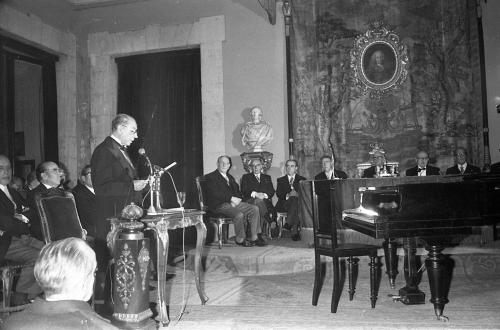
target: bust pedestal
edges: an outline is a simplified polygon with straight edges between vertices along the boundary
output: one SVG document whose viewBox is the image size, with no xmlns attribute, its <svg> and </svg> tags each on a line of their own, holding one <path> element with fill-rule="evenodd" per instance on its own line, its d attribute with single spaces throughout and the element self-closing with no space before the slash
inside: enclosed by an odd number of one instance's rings
<svg viewBox="0 0 500 330">
<path fill-rule="evenodd" d="M 240 155 L 245 171 L 249 173 L 252 172 L 251 164 L 254 159 L 262 159 L 264 160 L 263 167 L 263 171 L 265 172 L 270 168 L 272 164 L 273 154 L 269 152 L 265 151 L 261 151 L 259 152 L 247 152 L 243 153 Z"/>
</svg>

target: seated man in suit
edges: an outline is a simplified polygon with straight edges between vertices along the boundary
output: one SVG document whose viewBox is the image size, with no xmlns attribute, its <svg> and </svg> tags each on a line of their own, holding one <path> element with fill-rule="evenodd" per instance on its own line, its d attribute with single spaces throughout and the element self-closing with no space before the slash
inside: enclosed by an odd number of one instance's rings
<svg viewBox="0 0 500 330">
<path fill-rule="evenodd" d="M 241 182 L 241 190 L 244 202 L 258 206 L 259 210 L 261 232 L 268 224 L 272 229 L 276 228 L 276 214 L 271 200 L 275 193 L 271 178 L 269 175 L 262 173 L 262 166 L 264 162 L 263 159 L 254 159 L 252 162 L 252 173 L 243 174 Z"/>
<path fill-rule="evenodd" d="M 83 228 L 89 231 L 89 226 L 93 225 L 92 216 L 95 214 L 96 206 L 95 192 L 93 188 L 91 174 L 91 165 L 86 165 L 82 170 L 80 175 L 80 179 L 77 185 L 73 188 L 72 192 L 74 196 L 80 220 Z M 95 232 L 95 228 L 92 228 L 90 232 Z"/>
<path fill-rule="evenodd" d="M 363 178 L 375 178 L 380 177 L 382 173 L 390 173 L 390 169 L 386 164 L 385 151 L 382 149 L 375 149 L 372 154 L 372 166 L 364 170 L 362 177 Z"/>
<path fill-rule="evenodd" d="M 478 174 L 481 172 L 480 168 L 473 165 L 467 163 L 467 152 L 464 148 L 460 147 L 456 149 L 455 154 L 456 164 L 446 170 L 446 174 L 460 174 L 464 175 L 473 174 Z"/>
<path fill-rule="evenodd" d="M 334 157 L 329 155 L 325 155 L 321 157 L 322 171 L 314 177 L 315 180 L 328 180 L 347 179 L 348 177 L 346 173 L 340 170 L 336 170 L 334 166 Z M 316 192 L 318 195 L 318 202 L 319 214 L 331 215 L 330 193 L 328 185 L 321 184 L 316 187 Z M 320 225 L 321 228 L 327 228 L 325 221 L 328 219 L 324 217 L 319 217 Z M 342 228 L 340 222 L 337 226 L 338 228 Z"/>
<path fill-rule="evenodd" d="M 40 250 L 44 244 L 40 241 L 29 236 L 29 219 L 22 214 L 24 207 L 21 196 L 14 190 L 7 186 L 11 180 L 12 173 L 10 160 L 5 155 L 0 155 L 0 262 L 4 260 L 9 260 L 23 264 L 33 264 L 38 256 Z M 21 305 L 29 302 L 30 299 L 41 293 L 41 289 L 36 283 L 33 273 L 33 266 L 23 267 L 16 285 L 12 301 L 13 305 Z"/>
<path fill-rule="evenodd" d="M 305 178 L 297 174 L 298 168 L 298 162 L 294 159 L 287 160 L 285 165 L 286 169 L 286 175 L 277 179 L 277 183 L 276 194 L 278 198 L 276 209 L 279 212 L 287 212 L 287 219 L 284 228 L 291 231 L 292 235 L 292 240 L 296 241 L 300 240 L 299 225 L 300 227 L 299 210 L 299 182 L 306 179 Z"/>
<path fill-rule="evenodd" d="M 49 161 L 37 165 L 36 174 L 37 178 L 40 183 L 36 188 L 28 192 L 27 201 L 30 209 L 29 213 L 30 225 L 31 223 L 30 231 L 32 236 L 41 241 L 44 241 L 41 223 L 37 211 L 35 196 L 38 193 L 42 193 L 50 189 L 59 187 L 63 172 L 56 163 Z"/>
<path fill-rule="evenodd" d="M 232 175 L 228 173 L 231 166 L 231 159 L 227 156 L 220 156 L 217 160 L 217 169 L 209 174 L 205 175 L 206 183 L 205 193 L 207 206 L 213 212 L 222 214 L 227 216 L 233 218 L 236 237 L 235 240 L 236 244 L 241 246 L 250 247 L 255 245 L 260 246 L 265 246 L 267 244 L 261 235 L 259 213 L 259 208 L 255 205 L 250 204 L 242 201 L 242 195 L 238 185 Z M 249 236 L 247 239 L 247 225 L 248 227 Z"/>
<path fill-rule="evenodd" d="M 347 179 L 347 174 L 344 172 L 340 170 L 335 169 L 334 164 L 334 157 L 329 155 L 325 155 L 321 157 L 322 171 L 323 172 L 321 172 L 315 176 L 315 180 L 324 180 L 343 179 Z"/>
<path fill-rule="evenodd" d="M 423 176 L 440 175 L 440 171 L 439 168 L 429 165 L 428 164 L 429 160 L 429 156 L 427 152 L 423 150 L 418 152 L 416 157 L 417 165 L 413 167 L 406 170 L 405 175 L 408 176 Z"/>
<path fill-rule="evenodd" d="M 93 291 L 94 277 L 97 265 L 95 252 L 84 241 L 78 238 L 68 238 L 47 244 L 41 251 L 34 268 L 34 274 L 37 281 L 45 293 L 45 299 L 37 299 L 21 312 L 12 314 L 3 325 L 3 329 L 118 329 L 96 313 L 87 302 L 91 298 Z"/>
</svg>

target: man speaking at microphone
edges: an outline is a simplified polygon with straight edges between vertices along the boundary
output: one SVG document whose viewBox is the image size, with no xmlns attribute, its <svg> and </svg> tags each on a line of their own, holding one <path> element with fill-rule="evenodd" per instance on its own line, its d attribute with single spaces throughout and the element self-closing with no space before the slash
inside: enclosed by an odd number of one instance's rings
<svg viewBox="0 0 500 330">
<path fill-rule="evenodd" d="M 132 202 L 140 206 L 141 198 L 141 192 L 147 184 L 148 180 L 138 180 L 136 170 L 128 154 L 126 149 L 137 137 L 137 125 L 134 118 L 125 114 L 119 114 L 112 120 L 112 133 L 102 143 L 97 146 L 92 155 L 91 162 L 92 179 L 96 197 L 96 214 L 93 218 L 94 223 L 90 226 L 89 235 L 96 237 L 96 251 L 99 270 L 104 271 L 109 257 L 109 253 L 106 247 L 106 236 L 110 229 L 108 218 L 119 215 L 124 207 Z"/>
</svg>

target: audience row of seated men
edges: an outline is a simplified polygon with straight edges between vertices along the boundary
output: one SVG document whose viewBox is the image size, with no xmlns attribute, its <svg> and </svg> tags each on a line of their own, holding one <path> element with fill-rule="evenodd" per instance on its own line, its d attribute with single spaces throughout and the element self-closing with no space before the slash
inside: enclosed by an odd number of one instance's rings
<svg viewBox="0 0 500 330">
<path fill-rule="evenodd" d="M 40 250 L 44 245 L 41 222 L 36 211 L 35 194 L 40 193 L 52 188 L 62 188 L 63 175 L 58 165 L 50 161 L 39 164 L 36 169 L 36 178 L 28 181 L 31 186 L 35 180 L 40 183 L 32 189 L 28 188 L 25 198 L 15 189 L 9 185 L 12 178 L 12 171 L 10 161 L 6 156 L 0 154 L 0 260 L 9 260 L 25 264 L 33 264 L 37 257 Z M 42 292 L 34 280 L 32 267 L 24 267 L 21 273 L 14 292 L 12 301 L 14 305 L 24 304 Z M 85 190 L 79 186 L 75 187 L 74 193 L 82 220 L 82 226 L 86 227 L 86 220 L 91 216 L 92 206 L 88 204 L 92 202 L 91 182 L 90 171 L 82 179 L 81 185 L 85 185 Z M 84 171 L 88 171 L 88 167 L 84 167 Z"/>
<path fill-rule="evenodd" d="M 291 231 L 293 240 L 300 240 L 300 225 L 298 196 L 299 198 L 299 182 L 306 179 L 298 174 L 298 163 L 295 159 L 288 160 L 285 165 L 286 175 L 277 179 L 277 186 L 275 191 L 270 176 L 262 173 L 263 160 L 257 159 L 252 161 L 252 172 L 243 175 L 241 182 L 241 193 L 235 180 L 228 172 L 231 167 L 231 159 L 226 156 L 220 156 L 217 162 L 218 169 L 206 176 L 208 189 L 207 202 L 209 209 L 235 219 L 236 244 L 246 246 L 264 246 L 267 242 L 262 238 L 263 228 L 270 225 L 272 230 L 276 228 L 276 212 L 287 212 L 287 218 L 283 228 Z M 429 164 L 429 154 L 421 149 L 416 156 L 416 166 L 406 169 L 405 176 L 423 176 L 440 175 L 440 169 Z M 456 164 L 446 170 L 446 174 L 475 174 L 480 173 L 480 168 L 467 163 L 467 154 L 465 148 L 457 148 L 455 153 Z M 386 165 L 385 152 L 380 149 L 373 152 L 373 165 L 364 170 L 362 177 L 367 178 L 378 177 L 381 172 L 390 173 L 395 170 Z M 347 179 L 347 173 L 334 168 L 334 158 L 326 155 L 321 158 L 322 171 L 313 178 L 317 180 Z M 276 192 L 278 200 L 275 207 L 273 207 L 272 198 Z M 245 228 L 248 223 L 249 228 L 248 235 Z"/>
<path fill-rule="evenodd" d="M 445 175 L 459 175 L 478 174 L 482 172 L 479 168 L 467 162 L 467 151 L 463 148 L 457 148 L 455 154 L 456 164 L 446 170 Z M 405 176 L 423 176 L 440 175 L 440 168 L 432 166 L 428 164 L 429 160 L 429 154 L 425 151 L 422 150 L 417 153 L 416 158 L 417 165 L 406 170 L 405 172 Z M 386 160 L 384 150 L 375 150 L 373 153 L 373 166 L 370 167 L 364 170 L 362 177 L 365 178 L 369 178 L 378 177 L 380 173 L 384 171 L 388 173 L 394 170 L 386 165 Z"/>
</svg>

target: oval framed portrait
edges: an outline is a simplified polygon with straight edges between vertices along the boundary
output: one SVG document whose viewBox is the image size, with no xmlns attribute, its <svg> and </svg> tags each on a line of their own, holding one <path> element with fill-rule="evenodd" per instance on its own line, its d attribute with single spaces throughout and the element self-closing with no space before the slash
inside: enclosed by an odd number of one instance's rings
<svg viewBox="0 0 500 330">
<path fill-rule="evenodd" d="M 354 71 L 354 76 L 362 90 L 366 91 L 370 91 L 372 95 L 381 95 L 399 87 L 407 77 L 407 72 L 408 58 L 405 46 L 399 43 L 399 37 L 393 32 L 389 30 L 381 23 L 356 38 L 353 49 L 351 51 L 351 66 Z"/>
<path fill-rule="evenodd" d="M 397 63 L 396 59 L 397 57 L 395 51 L 391 45 L 385 42 L 375 42 L 365 48 L 364 52 L 362 55 L 362 72 L 365 79 L 372 84 L 377 85 L 383 85 L 391 81 L 397 71 Z"/>
</svg>

